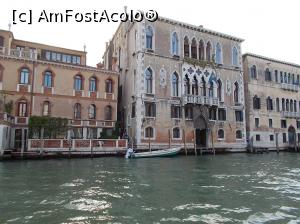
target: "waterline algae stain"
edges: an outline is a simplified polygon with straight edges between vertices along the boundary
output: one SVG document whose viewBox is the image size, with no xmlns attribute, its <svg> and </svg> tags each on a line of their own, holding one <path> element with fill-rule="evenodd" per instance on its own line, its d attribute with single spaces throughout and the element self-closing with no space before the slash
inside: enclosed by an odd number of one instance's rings
<svg viewBox="0 0 300 224">
<path fill-rule="evenodd" d="M 300 217 L 300 158 L 297 154 L 285 153 L 278 154 L 271 153 L 264 155 L 234 154 L 213 156 L 164 158 L 135 160 L 127 160 L 120 158 L 104 158 L 65 160 L 24 161 L 4 162 L 0 163 L 0 223 L 62 223 L 66 224 L 85 223 L 230 223 L 300 223 Z"/>
</svg>

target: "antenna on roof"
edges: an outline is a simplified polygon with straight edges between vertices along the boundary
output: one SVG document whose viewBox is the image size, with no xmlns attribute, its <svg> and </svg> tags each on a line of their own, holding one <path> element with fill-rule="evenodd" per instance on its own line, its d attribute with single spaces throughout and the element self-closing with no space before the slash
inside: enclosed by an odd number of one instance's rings
<svg viewBox="0 0 300 224">
<path fill-rule="evenodd" d="M 84 47 L 84 52 L 86 52 L 86 44 L 84 44 L 83 49 Z"/>
<path fill-rule="evenodd" d="M 9 31 L 11 31 L 11 27 L 12 25 L 10 21 L 9 22 L 8 27 Z"/>
</svg>

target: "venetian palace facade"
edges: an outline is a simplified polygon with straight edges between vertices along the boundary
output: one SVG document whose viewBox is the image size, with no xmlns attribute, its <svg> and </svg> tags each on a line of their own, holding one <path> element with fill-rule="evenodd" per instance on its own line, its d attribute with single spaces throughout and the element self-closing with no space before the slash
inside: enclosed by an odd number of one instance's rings
<svg viewBox="0 0 300 224">
<path fill-rule="evenodd" d="M 86 52 L 66 49 L 52 46 L 15 39 L 12 32 L 8 31 L 0 30 L 0 79 L 1 101 L 1 128 L 0 133 L 6 145 L 1 145 L 2 149 L 11 148 L 26 150 L 28 134 L 28 118 L 34 115 L 60 117 L 69 119 L 71 129 L 62 136 L 56 136 L 63 138 L 75 138 L 79 139 L 92 138 L 99 138 L 101 130 L 106 129 L 108 133 L 112 132 L 117 116 L 117 99 L 118 73 L 94 67 L 86 66 Z M 3 112 L 5 109 L 10 110 L 8 114 Z"/>
<path fill-rule="evenodd" d="M 123 124 L 123 128 L 137 148 L 148 148 L 150 143 L 152 148 L 166 148 L 168 144 L 191 148 L 210 148 L 234 150 L 239 149 L 244 149 L 246 145 L 246 128 L 244 116 L 245 112 L 244 90 L 241 48 L 242 39 L 206 29 L 201 26 L 195 26 L 161 17 L 155 22 L 143 21 L 139 23 L 121 23 L 112 39 L 107 45 L 106 51 L 103 57 L 105 68 L 120 72 L 119 87 L 119 116 Z"/>
<path fill-rule="evenodd" d="M 300 87 L 300 65 L 290 63 L 252 54 L 246 54 L 243 56 L 245 91 L 246 106 L 247 128 L 248 136 L 254 147 L 263 147 L 277 149 L 291 147 L 298 145 L 300 140 L 300 97 L 299 93 Z"/>
</svg>

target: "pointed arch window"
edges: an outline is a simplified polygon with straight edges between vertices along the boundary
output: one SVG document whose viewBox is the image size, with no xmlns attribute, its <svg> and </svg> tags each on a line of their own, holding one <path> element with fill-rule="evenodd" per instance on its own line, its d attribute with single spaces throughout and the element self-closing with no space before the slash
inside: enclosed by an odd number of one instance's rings
<svg viewBox="0 0 300 224">
<path fill-rule="evenodd" d="M 152 49 L 153 51 L 153 30 L 151 26 L 148 26 L 146 30 L 146 48 L 148 49 Z"/>
<path fill-rule="evenodd" d="M 83 90 L 83 80 L 81 75 L 76 75 L 74 81 L 74 89 L 77 91 Z"/>
<path fill-rule="evenodd" d="M 46 71 L 44 75 L 44 86 L 50 88 L 52 87 L 53 81 L 53 76 L 51 71 Z"/>
<path fill-rule="evenodd" d="M 145 79 L 146 89 L 146 93 L 152 94 L 153 92 L 153 73 L 151 68 L 148 68 L 145 73 Z"/>
<path fill-rule="evenodd" d="M 280 105 L 279 98 L 276 98 L 276 108 L 277 112 L 280 112 Z"/>
<path fill-rule="evenodd" d="M 44 101 L 43 106 L 43 116 L 50 116 L 50 102 L 48 101 Z"/>
<path fill-rule="evenodd" d="M 239 85 L 236 81 L 234 84 L 234 101 L 235 103 L 239 103 Z"/>
<path fill-rule="evenodd" d="M 190 81 L 187 75 L 185 75 L 184 84 L 185 89 L 184 87 L 185 95 L 189 95 L 190 93 Z"/>
<path fill-rule="evenodd" d="M 179 96 L 179 87 L 178 82 L 179 84 L 178 79 L 178 75 L 175 71 L 172 75 L 172 95 L 176 97 Z"/>
<path fill-rule="evenodd" d="M 92 103 L 89 107 L 88 111 L 89 119 L 96 119 L 96 106 L 93 104 Z"/>
<path fill-rule="evenodd" d="M 209 97 L 214 97 L 214 83 L 212 80 L 209 85 Z"/>
<path fill-rule="evenodd" d="M 192 82 L 192 95 L 198 95 L 198 81 L 195 75 Z"/>
<path fill-rule="evenodd" d="M 97 79 L 95 77 L 91 77 L 89 81 L 89 91 L 92 92 L 96 92 L 97 90 Z"/>
<path fill-rule="evenodd" d="M 212 47 L 210 42 L 208 42 L 206 48 L 206 59 L 207 61 L 211 61 L 212 60 L 211 53 Z"/>
<path fill-rule="evenodd" d="M 199 45 L 199 59 L 203 61 L 204 59 L 204 44 L 203 40 L 200 40 Z"/>
<path fill-rule="evenodd" d="M 81 104 L 77 103 L 76 103 L 74 107 L 74 118 L 77 119 L 81 119 Z"/>
<path fill-rule="evenodd" d="M 105 120 L 112 120 L 112 107 L 109 105 L 105 107 Z"/>
<path fill-rule="evenodd" d="M 29 84 L 29 69 L 27 68 L 22 68 L 20 72 L 20 84 Z"/>
<path fill-rule="evenodd" d="M 193 59 L 197 59 L 197 42 L 195 38 L 193 38 L 191 46 L 191 56 Z"/>
<path fill-rule="evenodd" d="M 220 43 L 217 43 L 216 48 L 216 63 L 218 64 L 222 64 L 222 49 Z"/>
<path fill-rule="evenodd" d="M 189 48 L 189 41 L 188 37 L 185 37 L 184 40 L 184 57 L 190 57 Z"/>
<path fill-rule="evenodd" d="M 201 89 L 201 94 L 202 96 L 206 96 L 206 82 L 204 77 L 202 77 L 201 80 L 202 84 Z"/>
<path fill-rule="evenodd" d="M 105 87 L 106 93 L 113 93 L 113 81 L 111 79 L 107 79 L 105 83 Z"/>
<path fill-rule="evenodd" d="M 253 98 L 253 109 L 261 109 L 261 106 L 260 99 L 256 94 Z"/>
<path fill-rule="evenodd" d="M 255 65 L 252 65 L 250 69 L 250 74 L 252 79 L 257 79 L 257 70 Z"/>
<path fill-rule="evenodd" d="M 178 36 L 176 32 L 175 31 L 172 35 L 172 55 L 179 55 L 178 51 L 179 53 L 178 45 L 179 47 L 178 42 Z"/>
<path fill-rule="evenodd" d="M 272 81 L 272 77 L 271 72 L 268 67 L 265 71 L 265 81 Z"/>
<path fill-rule="evenodd" d="M 282 98 L 282 111 L 285 111 L 285 100 L 286 99 Z M 300 102 L 299 105 L 300 107 Z"/>
<path fill-rule="evenodd" d="M 220 79 L 218 79 L 217 84 L 217 96 L 220 102 L 221 100 L 222 102 L 222 83 Z"/>
<path fill-rule="evenodd" d="M 232 49 L 232 64 L 237 67 L 239 65 L 238 56 L 238 51 L 236 47 L 234 46 Z"/>
</svg>

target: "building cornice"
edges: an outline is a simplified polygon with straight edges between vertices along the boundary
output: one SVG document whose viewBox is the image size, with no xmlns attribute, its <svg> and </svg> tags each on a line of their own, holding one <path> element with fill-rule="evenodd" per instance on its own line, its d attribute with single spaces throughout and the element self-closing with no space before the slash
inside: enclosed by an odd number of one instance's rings
<svg viewBox="0 0 300 224">
<path fill-rule="evenodd" d="M 251 53 L 246 53 L 242 55 L 243 58 L 248 57 L 252 57 L 265 60 L 272 62 L 279 63 L 281 64 L 295 67 L 300 68 L 300 65 L 298 64 L 288 62 L 275 59 L 259 55 Z"/>
</svg>

